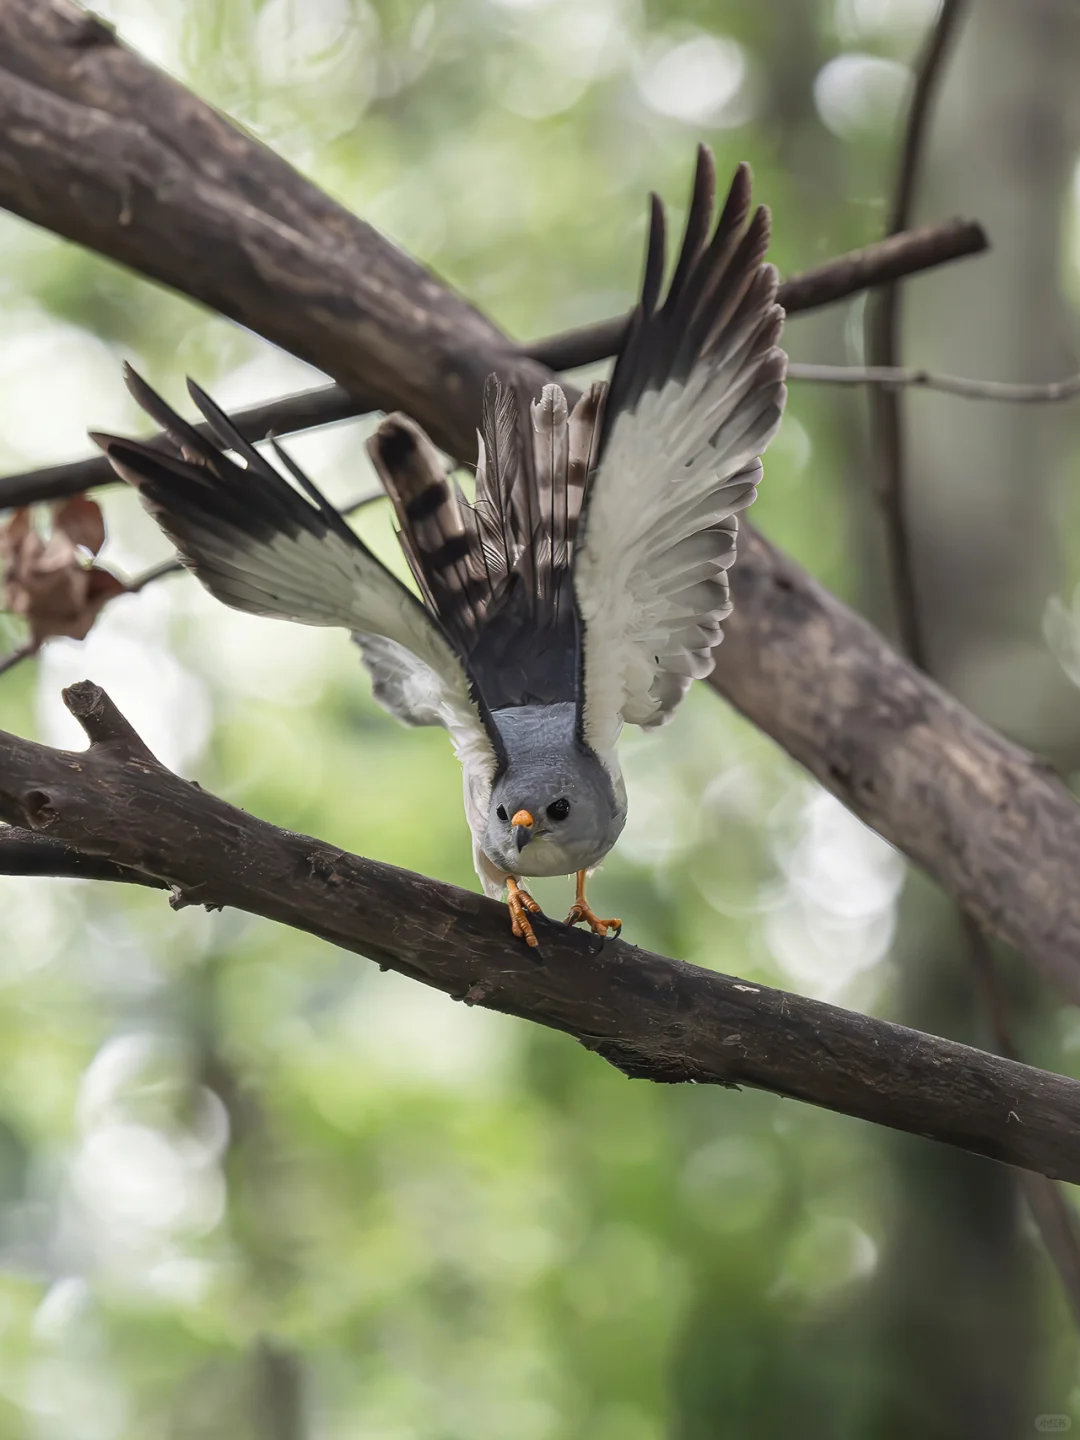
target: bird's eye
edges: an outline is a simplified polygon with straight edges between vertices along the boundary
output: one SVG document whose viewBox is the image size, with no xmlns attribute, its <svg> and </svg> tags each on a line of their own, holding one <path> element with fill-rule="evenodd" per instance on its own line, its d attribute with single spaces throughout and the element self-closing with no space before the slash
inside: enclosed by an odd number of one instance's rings
<svg viewBox="0 0 1080 1440">
<path fill-rule="evenodd" d="M 508 819 L 507 811 L 504 806 L 500 804 L 497 808 L 496 813 L 499 820 L 505 823 Z"/>
<path fill-rule="evenodd" d="M 560 798 L 549 805 L 546 812 L 548 816 L 552 821 L 559 822 L 565 819 L 569 813 L 570 809 L 570 802 L 564 798 Z"/>
</svg>

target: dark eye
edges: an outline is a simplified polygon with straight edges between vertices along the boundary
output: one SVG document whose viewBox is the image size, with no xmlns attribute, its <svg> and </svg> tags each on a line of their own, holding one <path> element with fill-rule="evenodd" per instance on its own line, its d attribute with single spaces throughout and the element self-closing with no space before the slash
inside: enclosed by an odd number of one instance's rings
<svg viewBox="0 0 1080 1440">
<path fill-rule="evenodd" d="M 552 821 L 559 822 L 563 821 L 568 815 L 570 810 L 570 802 L 564 798 L 560 798 L 550 804 L 547 808 L 546 812 L 548 816 Z"/>
<path fill-rule="evenodd" d="M 499 820 L 505 823 L 508 819 L 507 811 L 504 806 L 500 804 L 497 808 L 496 813 Z"/>
</svg>

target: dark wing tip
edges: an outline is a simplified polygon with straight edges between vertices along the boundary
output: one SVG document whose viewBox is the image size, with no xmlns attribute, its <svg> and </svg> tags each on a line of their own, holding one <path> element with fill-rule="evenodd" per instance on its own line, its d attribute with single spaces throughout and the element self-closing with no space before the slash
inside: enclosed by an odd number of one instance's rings
<svg viewBox="0 0 1080 1440">
<path fill-rule="evenodd" d="M 190 397 L 205 418 L 210 419 L 208 412 L 216 412 L 219 408 L 204 389 L 189 375 L 185 381 L 187 391 Z"/>
<path fill-rule="evenodd" d="M 700 142 L 697 149 L 695 172 L 692 193 L 691 210 L 700 202 L 704 206 L 707 216 L 711 216 L 715 202 L 716 180 L 716 166 L 713 152 L 707 144 Z"/>
<path fill-rule="evenodd" d="M 126 388 L 138 404 L 156 419 L 156 410 L 164 403 L 161 397 L 135 369 L 131 363 L 125 360 L 122 366 L 122 375 Z"/>
<path fill-rule="evenodd" d="M 741 231 L 746 223 L 752 200 L 752 177 L 749 165 L 744 161 L 737 167 L 715 227 L 713 243 L 714 248 L 721 246 L 727 237 Z"/>
<path fill-rule="evenodd" d="M 748 212 L 752 197 L 753 179 L 752 169 L 748 162 L 744 160 L 738 164 L 732 178 L 725 207 L 730 204 L 738 207 L 744 214 Z"/>
<path fill-rule="evenodd" d="M 650 192 L 650 206 L 649 229 L 644 277 L 639 305 L 644 317 L 648 318 L 655 311 L 662 284 L 666 251 L 666 218 L 662 202 L 656 192 Z"/>
<path fill-rule="evenodd" d="M 87 432 L 90 440 L 102 450 L 117 477 L 141 492 L 147 479 L 143 472 L 143 457 L 138 443 L 124 437 L 91 430 Z"/>
</svg>

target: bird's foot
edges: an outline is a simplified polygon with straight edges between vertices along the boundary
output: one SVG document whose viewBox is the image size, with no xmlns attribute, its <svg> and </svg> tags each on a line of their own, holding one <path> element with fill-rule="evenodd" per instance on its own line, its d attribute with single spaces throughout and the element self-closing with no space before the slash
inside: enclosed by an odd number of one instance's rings
<svg viewBox="0 0 1080 1440">
<path fill-rule="evenodd" d="M 593 933 L 606 939 L 610 930 L 615 939 L 619 936 L 622 926 L 622 920 L 613 918 L 603 919 L 597 916 L 588 905 L 584 897 L 580 897 L 572 906 L 565 923 L 570 926 L 583 922 L 588 924 Z"/>
<path fill-rule="evenodd" d="M 622 922 L 618 919 L 603 919 L 597 916 L 588 904 L 585 892 L 588 870 L 577 871 L 577 883 L 576 898 L 565 923 L 571 925 L 586 922 L 594 934 L 606 939 L 610 930 L 616 939 L 621 932 Z"/>
<path fill-rule="evenodd" d="M 512 933 L 516 938 L 524 939 L 531 948 L 538 948 L 539 944 L 530 921 L 528 917 L 530 913 L 537 914 L 542 913 L 540 905 L 519 883 L 514 877 L 507 877 L 508 896 L 507 901 L 512 923 Z"/>
</svg>

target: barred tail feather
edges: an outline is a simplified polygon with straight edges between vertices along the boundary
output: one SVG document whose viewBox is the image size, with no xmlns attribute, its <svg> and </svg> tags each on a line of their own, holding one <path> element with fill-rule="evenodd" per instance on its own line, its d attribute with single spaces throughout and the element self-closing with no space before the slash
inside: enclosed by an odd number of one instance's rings
<svg viewBox="0 0 1080 1440">
<path fill-rule="evenodd" d="M 451 632 L 466 639 L 476 630 L 482 599 L 471 562 L 474 550 L 472 527 L 466 526 L 457 488 L 451 484 L 439 452 L 419 426 L 402 414 L 388 415 L 368 442 L 369 453 L 394 508 L 399 527 L 398 537 L 424 598 Z"/>
</svg>

